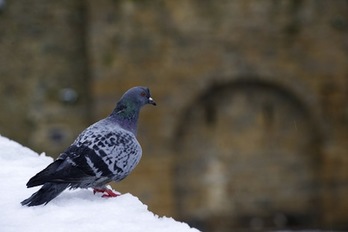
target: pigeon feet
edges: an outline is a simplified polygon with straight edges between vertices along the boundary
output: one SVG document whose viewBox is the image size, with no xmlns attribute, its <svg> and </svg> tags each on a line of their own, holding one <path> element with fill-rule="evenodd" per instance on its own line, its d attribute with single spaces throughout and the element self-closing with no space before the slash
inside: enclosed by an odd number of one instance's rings
<svg viewBox="0 0 348 232">
<path fill-rule="evenodd" d="M 94 188 L 93 191 L 94 194 L 98 192 L 99 193 L 105 193 L 101 196 L 104 198 L 108 198 L 120 196 L 122 194 L 117 193 L 110 189 L 106 188 Z"/>
</svg>

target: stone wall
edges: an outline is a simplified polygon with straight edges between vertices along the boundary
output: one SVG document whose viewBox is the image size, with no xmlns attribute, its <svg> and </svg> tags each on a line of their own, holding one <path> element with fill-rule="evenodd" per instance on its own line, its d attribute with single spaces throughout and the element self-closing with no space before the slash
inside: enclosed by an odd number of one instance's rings
<svg viewBox="0 0 348 232">
<path fill-rule="evenodd" d="M 1 95 L 14 94 L 11 98 L 2 97 L 1 102 L 8 110 L 0 115 L 0 129 L 2 133 L 44 150 L 51 149 L 50 128 L 64 128 L 64 145 L 69 144 L 84 126 L 109 114 L 124 91 L 135 85 L 147 85 L 159 106 L 144 108 L 140 120 L 138 136 L 143 148 L 143 159 L 133 174 L 122 183 L 113 185 L 118 190 L 135 194 L 155 212 L 180 217 L 207 231 L 229 231 L 233 228 L 313 228 L 348 229 L 347 219 L 348 207 L 348 169 L 347 142 L 348 30 L 347 1 L 286 0 L 282 1 L 201 1 L 189 0 L 167 1 L 159 0 L 147 1 L 113 0 L 93 1 L 59 1 L 55 6 L 38 0 L 29 10 L 22 5 L 9 2 L 1 13 L 1 26 L 6 33 L 0 40 L 1 61 L 0 75 L 7 78 L 2 87 Z M 77 101 L 62 101 L 62 89 L 74 90 L 78 97 Z M 42 29 L 41 33 L 28 36 L 25 28 L 33 25 Z M 15 14 L 28 16 L 20 22 L 15 20 Z M 12 130 L 12 122 L 22 130 Z M 13 55 L 22 61 L 17 63 L 14 58 L 7 59 Z M 62 142 L 55 150 L 64 146 Z"/>
<path fill-rule="evenodd" d="M 84 128 L 90 117 L 88 100 L 89 96 L 89 83 L 85 42 L 85 5 L 80 1 L 53 1 L 48 2 L 36 0 L 34 1 L 4 1 L 0 16 L 0 26 L 1 30 L 0 43 L 0 64 L 1 91 L 0 106 L 2 110 L 0 118 L 0 129 L 1 133 L 33 148 L 40 152 L 45 151 L 52 156 L 62 152 L 62 147 L 70 144 L 78 132 Z"/>
</svg>

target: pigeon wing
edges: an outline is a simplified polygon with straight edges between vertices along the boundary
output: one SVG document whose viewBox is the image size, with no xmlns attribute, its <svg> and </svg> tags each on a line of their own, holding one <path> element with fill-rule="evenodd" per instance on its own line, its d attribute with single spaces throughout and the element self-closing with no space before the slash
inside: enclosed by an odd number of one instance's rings
<svg viewBox="0 0 348 232">
<path fill-rule="evenodd" d="M 70 183 L 70 187 L 92 187 L 106 184 L 112 180 L 119 181 L 125 178 L 133 170 L 140 160 L 141 154 L 141 148 L 134 136 L 130 133 L 120 130 L 115 132 L 103 133 L 95 133 L 91 130 L 83 133 L 79 137 L 60 157 L 46 168 L 31 178 L 27 184 L 28 187 L 38 186 L 48 182 L 63 183 Z"/>
<path fill-rule="evenodd" d="M 130 132 L 119 128 L 116 130 L 109 130 L 100 132 L 93 130 L 86 132 L 75 141 L 74 145 L 78 147 L 83 147 L 87 150 L 91 150 L 94 152 L 87 152 L 85 158 L 89 167 L 91 168 L 96 176 L 103 176 L 112 177 L 113 181 L 118 181 L 126 177 L 135 167 L 139 163 L 142 153 L 141 147 L 134 135 Z M 109 127 L 103 127 L 109 129 Z"/>
</svg>

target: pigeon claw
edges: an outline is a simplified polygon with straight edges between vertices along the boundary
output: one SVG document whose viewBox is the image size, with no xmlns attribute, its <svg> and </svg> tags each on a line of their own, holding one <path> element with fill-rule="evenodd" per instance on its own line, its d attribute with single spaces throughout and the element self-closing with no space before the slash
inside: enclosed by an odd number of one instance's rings
<svg viewBox="0 0 348 232">
<path fill-rule="evenodd" d="M 108 198 L 120 196 L 120 194 L 113 191 L 113 190 L 106 188 L 98 189 L 100 188 L 94 188 L 93 191 L 94 194 L 99 193 L 105 193 L 101 196 L 104 198 Z"/>
<path fill-rule="evenodd" d="M 120 196 L 120 194 L 115 192 L 110 189 L 106 189 L 105 193 L 101 196 L 104 198 L 108 198 Z"/>
</svg>

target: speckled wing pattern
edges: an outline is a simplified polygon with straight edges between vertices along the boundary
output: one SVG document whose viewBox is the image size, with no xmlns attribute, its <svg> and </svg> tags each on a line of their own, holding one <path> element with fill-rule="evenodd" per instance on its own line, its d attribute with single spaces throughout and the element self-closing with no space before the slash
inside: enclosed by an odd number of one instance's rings
<svg viewBox="0 0 348 232">
<path fill-rule="evenodd" d="M 119 181 L 125 178 L 135 167 L 139 162 L 142 154 L 142 150 L 140 145 L 135 137 L 132 133 L 121 128 L 117 125 L 105 121 L 101 121 L 88 128 L 83 132 L 80 135 L 61 157 L 72 166 L 81 170 L 89 176 L 94 176 L 94 183 L 82 182 L 79 187 L 93 187 L 104 184 L 111 181 Z"/>
</svg>

